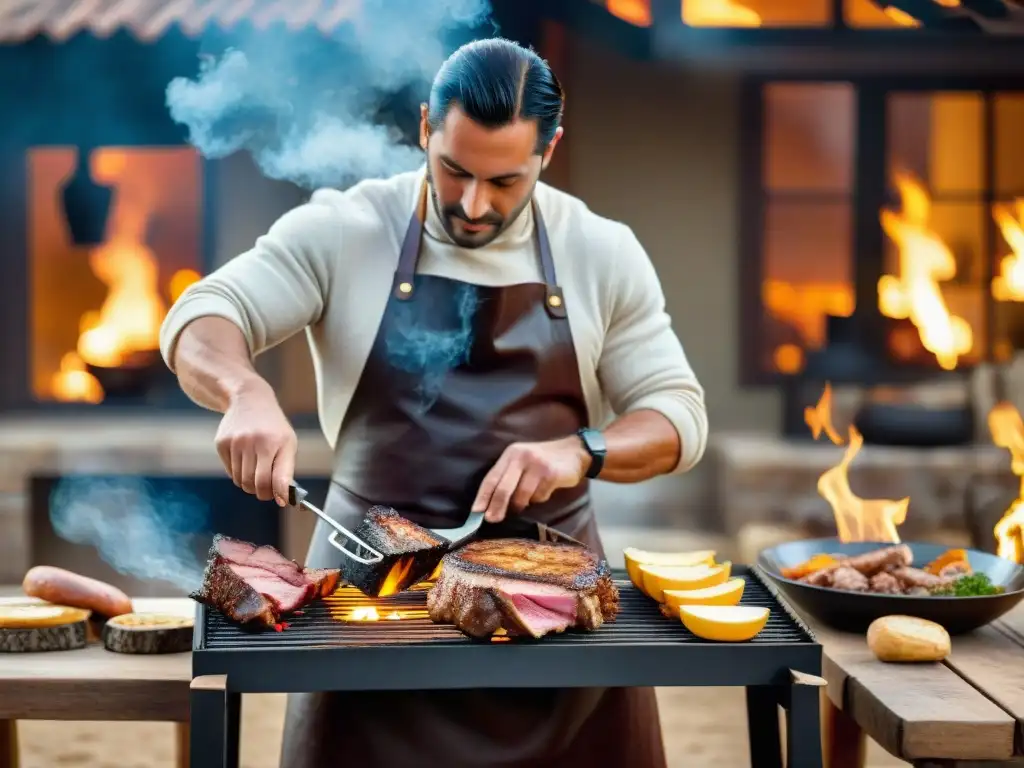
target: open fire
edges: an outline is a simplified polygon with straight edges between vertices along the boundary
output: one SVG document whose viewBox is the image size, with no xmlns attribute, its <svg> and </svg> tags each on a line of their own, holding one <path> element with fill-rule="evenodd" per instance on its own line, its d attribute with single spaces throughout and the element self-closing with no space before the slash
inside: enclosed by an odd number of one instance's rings
<svg viewBox="0 0 1024 768">
<path fill-rule="evenodd" d="M 995 444 L 1008 450 L 1011 456 L 1011 468 L 1014 474 L 1021 478 L 1021 486 L 1018 492 L 1018 496 L 995 526 L 994 532 L 998 547 L 997 554 L 1001 557 L 1020 563 L 1024 563 L 1024 423 L 1018 410 L 1011 404 L 1003 402 L 996 405 L 988 415 L 988 425 Z"/>
<path fill-rule="evenodd" d="M 956 260 L 950 248 L 930 226 L 931 200 L 923 185 L 909 174 L 899 173 L 893 178 L 901 199 L 901 211 L 882 210 L 880 218 L 883 230 L 898 248 L 898 275 L 882 275 L 878 284 L 880 311 L 889 318 L 910 320 L 918 331 L 922 345 L 935 356 L 940 366 L 947 371 L 955 369 L 958 359 L 972 350 L 974 341 L 971 326 L 966 320 L 950 313 L 938 282 L 955 278 L 957 270 Z"/>
<path fill-rule="evenodd" d="M 1018 199 L 1012 204 L 1001 204 L 993 206 L 993 216 L 1003 237 L 1011 249 L 1012 253 L 1001 260 L 999 273 L 992 280 L 992 293 L 994 298 L 1000 301 L 1024 301 L 1024 199 Z"/>
<path fill-rule="evenodd" d="M 840 462 L 820 476 L 817 486 L 819 493 L 830 505 L 833 511 L 839 539 L 843 542 L 901 542 L 896 527 L 904 522 L 909 502 L 909 497 L 897 501 L 860 499 L 852 490 L 849 483 L 848 468 L 863 445 L 863 438 L 852 424 L 849 428 L 849 444 Z M 816 440 L 823 433 L 836 445 L 843 445 L 843 440 L 833 425 L 831 414 L 831 387 L 827 384 L 821 398 L 815 407 L 806 409 L 804 418 Z"/>
<path fill-rule="evenodd" d="M 859 498 L 851 489 L 848 474 L 849 466 L 863 445 L 863 438 L 853 425 L 848 427 L 849 443 L 839 463 L 822 474 L 816 485 L 820 494 L 832 507 L 840 542 L 877 542 L 900 543 L 897 527 L 905 521 L 910 501 L 909 497 L 899 500 L 868 500 Z M 1003 402 L 996 405 L 989 414 L 988 422 L 994 443 L 1010 451 L 1012 472 L 1022 480 L 1018 496 L 993 529 L 998 556 L 1019 563 L 1024 563 L 1024 419 L 1013 405 Z M 842 446 L 843 440 L 832 421 L 831 411 L 832 393 L 830 384 L 826 384 L 822 395 L 816 406 L 805 409 L 805 421 L 816 440 L 823 434 L 834 444 Z"/>
</svg>

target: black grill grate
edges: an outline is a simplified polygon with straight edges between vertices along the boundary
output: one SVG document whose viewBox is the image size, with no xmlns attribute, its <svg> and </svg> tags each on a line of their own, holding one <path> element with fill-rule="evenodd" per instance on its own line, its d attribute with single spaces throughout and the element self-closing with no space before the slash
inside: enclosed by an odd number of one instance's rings
<svg viewBox="0 0 1024 768">
<path fill-rule="evenodd" d="M 431 623 L 426 610 L 426 587 L 387 598 L 368 598 L 353 587 L 343 586 L 329 597 L 310 605 L 302 615 L 291 618 L 287 627 L 279 632 L 270 631 L 255 633 L 241 629 L 229 622 L 217 611 L 206 615 L 205 644 L 206 649 L 250 648 L 275 649 L 404 644 L 464 644 L 474 642 L 453 627 Z M 620 592 L 620 613 L 615 621 L 606 623 L 599 632 L 569 632 L 542 638 L 544 644 L 707 643 L 689 632 L 680 621 L 663 616 L 655 602 L 638 591 L 621 572 L 615 572 L 615 582 Z M 746 580 L 741 606 L 770 607 L 770 617 L 765 628 L 752 640 L 752 644 L 810 642 L 807 632 L 780 604 L 759 579 L 748 572 L 740 575 Z M 353 616 L 373 610 L 379 618 L 375 621 L 359 620 Z M 510 640 L 499 638 L 491 642 L 506 642 Z M 518 638 L 514 642 L 535 642 Z"/>
<path fill-rule="evenodd" d="M 238 690 L 260 691 L 401 689 L 404 681 L 419 681 L 403 687 L 494 687 L 555 685 L 755 685 L 777 680 L 791 668 L 814 674 L 820 673 L 820 648 L 805 625 L 787 608 L 773 588 L 746 567 L 734 566 L 733 575 L 746 581 L 741 605 L 768 607 L 771 615 L 764 629 L 751 642 L 718 644 L 695 637 L 678 620 L 663 615 L 655 602 L 634 588 L 622 570 L 612 574 L 620 593 L 620 614 L 596 632 L 571 631 L 535 640 L 528 638 L 497 638 L 487 642 L 473 641 L 451 626 L 433 624 L 427 615 L 425 587 L 383 599 L 368 598 L 352 587 L 342 587 L 331 596 L 312 604 L 281 631 L 247 631 L 226 620 L 219 612 L 199 607 L 193 659 L 194 674 L 229 674 Z M 373 609 L 378 617 L 376 621 L 357 620 L 358 612 Z"/>
</svg>

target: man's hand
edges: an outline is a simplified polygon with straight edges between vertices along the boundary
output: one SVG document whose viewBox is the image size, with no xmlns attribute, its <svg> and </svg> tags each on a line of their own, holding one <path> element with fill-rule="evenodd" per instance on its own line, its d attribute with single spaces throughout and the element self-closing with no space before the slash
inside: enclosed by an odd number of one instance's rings
<svg viewBox="0 0 1024 768">
<path fill-rule="evenodd" d="M 488 522 L 499 522 L 504 519 L 510 506 L 514 511 L 521 511 L 531 504 L 546 502 L 557 489 L 575 487 L 583 480 L 591 459 L 577 435 L 566 438 L 544 442 L 511 444 L 483 480 L 472 508 L 473 512 L 483 511 Z"/>
<path fill-rule="evenodd" d="M 286 506 L 289 495 L 289 485 L 293 479 L 297 441 L 295 433 L 269 385 L 262 381 L 233 397 L 221 421 L 216 437 L 217 452 L 236 486 L 264 501 L 275 499 L 279 506 Z"/>
</svg>

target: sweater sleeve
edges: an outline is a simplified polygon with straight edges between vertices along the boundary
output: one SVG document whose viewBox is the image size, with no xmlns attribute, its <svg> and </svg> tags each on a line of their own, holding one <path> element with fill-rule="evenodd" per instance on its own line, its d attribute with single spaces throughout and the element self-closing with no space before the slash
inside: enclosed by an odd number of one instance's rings
<svg viewBox="0 0 1024 768">
<path fill-rule="evenodd" d="M 640 410 L 655 410 L 665 416 L 678 432 L 682 447 L 680 460 L 672 474 L 688 471 L 700 460 L 706 448 L 708 425 L 703 389 L 690 366 L 681 343 L 671 325 L 659 279 L 647 254 L 631 230 L 623 226 L 623 234 L 614 258 L 614 278 L 610 283 L 610 309 L 608 326 L 598 367 L 598 375 L 603 391 L 616 414 Z"/>
<path fill-rule="evenodd" d="M 329 266 L 338 260 L 329 258 L 340 239 L 338 211 L 326 204 L 318 203 L 315 195 L 312 200 L 282 215 L 263 236 L 259 237 L 251 249 L 235 257 L 187 289 L 172 306 L 162 325 L 160 337 L 161 352 L 168 366 L 172 366 L 174 349 L 181 332 L 192 321 L 203 316 L 217 316 L 230 321 L 241 328 L 253 357 L 285 340 L 319 319 L 325 307 L 330 277 Z"/>
</svg>

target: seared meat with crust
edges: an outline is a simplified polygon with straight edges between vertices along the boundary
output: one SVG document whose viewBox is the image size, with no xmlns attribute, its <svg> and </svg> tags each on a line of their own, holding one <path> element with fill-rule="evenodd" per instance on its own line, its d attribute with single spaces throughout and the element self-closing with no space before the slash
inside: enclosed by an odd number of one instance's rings
<svg viewBox="0 0 1024 768">
<path fill-rule="evenodd" d="M 338 585 L 339 571 L 332 569 L 304 569 L 271 546 L 260 546 L 217 534 L 210 549 L 202 587 L 190 597 L 219 610 L 230 619 L 243 624 L 251 623 L 273 626 L 279 622 L 281 615 L 296 611 L 313 600 L 331 593 Z"/>
<path fill-rule="evenodd" d="M 517 539 L 490 539 L 471 543 L 446 555 L 443 560 L 440 577 L 428 596 L 428 611 L 433 622 L 453 624 L 468 635 L 478 638 L 488 637 L 501 628 L 511 635 L 539 637 L 573 627 L 594 630 L 618 614 L 619 592 L 611 581 L 610 568 L 594 552 L 582 546 Z"/>
<path fill-rule="evenodd" d="M 430 576 L 450 546 L 450 542 L 402 516 L 395 510 L 389 507 L 377 505 L 370 508 L 363 520 L 352 534 L 383 555 L 381 562 L 363 565 L 350 560 L 344 563 L 346 580 L 365 594 L 373 597 L 394 594 L 405 590 Z"/>
</svg>

